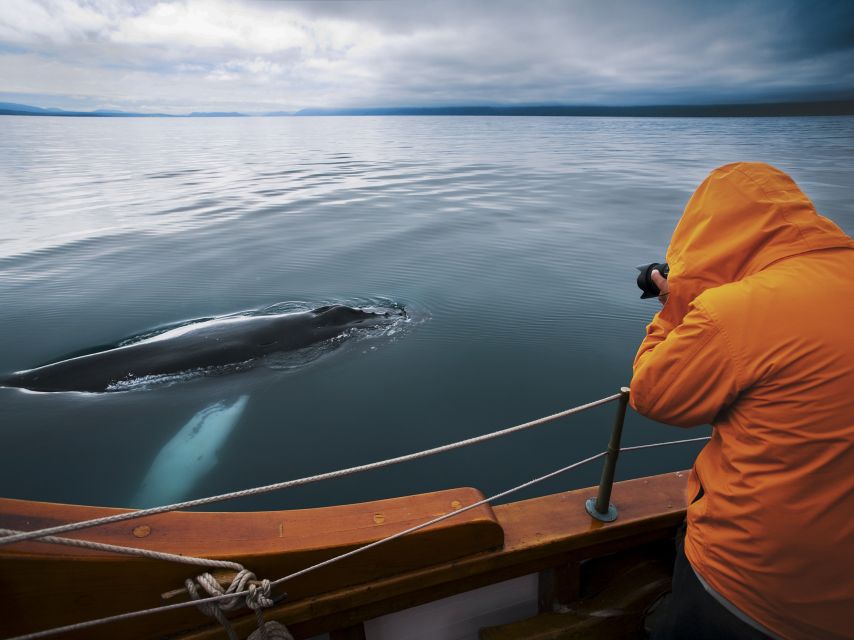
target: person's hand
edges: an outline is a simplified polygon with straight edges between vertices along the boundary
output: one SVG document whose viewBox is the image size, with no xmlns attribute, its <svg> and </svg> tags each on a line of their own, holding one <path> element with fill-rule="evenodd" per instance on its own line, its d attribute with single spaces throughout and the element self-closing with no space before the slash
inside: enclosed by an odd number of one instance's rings
<svg viewBox="0 0 854 640">
<path fill-rule="evenodd" d="M 667 279 L 663 277 L 657 269 L 654 269 L 651 274 L 651 278 L 653 282 L 658 288 L 660 292 L 658 298 L 661 304 L 664 305 L 668 299 L 669 293 L 669 283 Z"/>
</svg>

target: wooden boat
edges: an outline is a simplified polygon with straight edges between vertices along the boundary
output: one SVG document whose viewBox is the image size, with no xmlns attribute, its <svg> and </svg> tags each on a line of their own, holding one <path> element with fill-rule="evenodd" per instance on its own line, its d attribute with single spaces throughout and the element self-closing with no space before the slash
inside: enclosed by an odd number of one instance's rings
<svg viewBox="0 0 854 640">
<path fill-rule="evenodd" d="M 483 640 L 579 638 L 641 638 L 643 611 L 669 587 L 675 531 L 684 518 L 685 471 L 615 483 L 611 499 L 621 511 L 616 522 L 596 521 L 584 509 L 596 489 L 582 489 L 496 506 L 483 505 L 396 540 L 290 581 L 272 591 L 277 604 L 263 611 L 266 619 L 284 623 L 295 639 L 329 633 L 330 640 L 421 637 L 479 637 Z M 316 509 L 244 513 L 171 512 L 70 533 L 68 537 L 239 562 L 261 578 L 275 578 L 479 501 L 483 496 L 476 489 L 463 488 L 373 502 Z M 184 580 L 205 571 L 196 567 L 28 540 L 0 547 L 0 636 L 7 638 L 82 621 L 188 599 L 186 592 L 165 601 L 160 595 L 183 587 Z M 202 640 L 226 637 L 221 626 L 192 606 L 55 636 L 62 638 L 172 638 Z M 0 499 L 0 528 L 29 530 L 122 512 L 116 509 Z M 245 638 L 258 627 L 254 613 L 244 608 L 227 614 L 240 638 Z M 467 622 L 448 612 L 469 611 Z M 227 584 L 230 576 L 215 572 Z M 442 624 L 457 631 L 441 632 Z"/>
</svg>

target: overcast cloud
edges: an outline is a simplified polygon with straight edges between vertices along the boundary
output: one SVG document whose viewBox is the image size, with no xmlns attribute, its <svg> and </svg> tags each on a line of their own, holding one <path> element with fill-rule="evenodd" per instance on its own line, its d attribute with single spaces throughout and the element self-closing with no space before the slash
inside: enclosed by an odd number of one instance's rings
<svg viewBox="0 0 854 640">
<path fill-rule="evenodd" d="M 507 2 L 503 0 L 298 2 L 235 0 L 166 0 L 159 2 L 121 2 L 117 0 L 2 0 L 0 15 L 0 100 L 66 108 L 99 108 L 175 112 L 199 110 L 259 112 L 309 107 L 478 105 L 489 104 L 670 104 L 804 100 L 854 96 L 854 2 L 690 2 L 531 1 Z"/>
</svg>

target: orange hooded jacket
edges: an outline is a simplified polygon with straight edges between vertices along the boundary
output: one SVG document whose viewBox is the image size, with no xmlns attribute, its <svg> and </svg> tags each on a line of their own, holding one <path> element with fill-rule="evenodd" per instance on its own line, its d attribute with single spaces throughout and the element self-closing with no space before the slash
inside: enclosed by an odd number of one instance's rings
<svg viewBox="0 0 854 640">
<path fill-rule="evenodd" d="M 695 192 L 674 232 L 666 257 L 670 267 L 670 297 L 648 327 L 634 363 L 630 402 L 638 412 L 658 421 L 685 427 L 712 423 L 713 436 L 696 460 L 688 483 L 688 527 L 684 550 L 695 571 L 724 599 L 762 626 L 783 638 L 840 639 L 854 636 L 854 241 L 820 214 L 788 175 L 763 163 L 737 163 L 715 169 Z"/>
</svg>

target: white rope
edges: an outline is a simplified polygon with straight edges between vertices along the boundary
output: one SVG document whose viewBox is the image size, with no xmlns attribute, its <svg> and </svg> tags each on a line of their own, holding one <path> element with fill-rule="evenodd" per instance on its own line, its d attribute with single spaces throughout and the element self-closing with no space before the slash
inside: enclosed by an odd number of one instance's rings
<svg viewBox="0 0 854 640">
<path fill-rule="evenodd" d="M 244 569 L 238 572 L 231 581 L 228 587 L 224 589 L 217 579 L 208 572 L 196 577 L 195 581 L 188 578 L 185 582 L 185 588 L 202 613 L 216 619 L 225 630 L 229 640 L 240 640 L 224 612 L 238 608 L 244 604 L 256 613 L 257 629 L 251 633 L 247 640 L 295 640 L 284 625 L 275 621 L 264 621 L 263 609 L 274 605 L 274 600 L 270 597 L 271 583 L 266 579 L 258 581 L 254 573 Z M 199 587 L 203 588 L 210 596 L 227 596 L 215 603 L 200 603 Z M 240 601 L 237 592 L 246 594 L 244 603 Z"/>
<path fill-rule="evenodd" d="M 275 586 L 321 568 L 376 547 L 480 506 L 502 498 L 568 471 L 608 455 L 604 451 L 474 503 L 382 539 L 347 552 L 270 582 L 270 587 Z M 120 614 L 13 637 L 5 640 L 35 640 L 61 633 L 86 629 L 97 625 L 140 617 L 151 614 L 205 604 L 247 595 L 250 590 L 245 590 L 226 595 L 218 595 L 200 599 Z M 621 452 L 675 445 L 710 440 L 709 436 L 625 447 L 620 448 Z"/>
<path fill-rule="evenodd" d="M 512 427 L 460 441 L 393 458 L 316 475 L 244 490 L 157 507 L 108 516 L 0 537 L 0 546 L 66 532 L 112 523 L 239 498 L 246 497 L 329 479 L 337 478 L 430 456 L 479 443 L 537 426 L 611 402 L 620 398 L 622 394 L 618 393 L 586 404 Z"/>
<path fill-rule="evenodd" d="M 258 582 L 254 573 L 245 569 L 238 572 L 226 589 L 209 573 L 200 574 L 195 580 L 189 579 L 185 580 L 185 587 L 192 600 L 203 614 L 216 619 L 225 630 L 230 640 L 239 640 L 224 612 L 236 609 L 245 604 L 249 608 L 255 611 L 258 622 L 258 629 L 262 640 L 267 640 L 267 629 L 263 616 L 262 609 L 274 605 L 270 596 L 271 584 L 267 579 Z M 199 586 L 210 596 L 218 596 L 223 598 L 215 602 L 204 602 L 199 593 Z M 245 602 L 241 602 L 239 594 L 245 594 Z"/>
<path fill-rule="evenodd" d="M 84 540 L 73 539 L 61 537 L 47 536 L 35 540 L 38 543 L 50 543 L 142 557 L 150 559 L 162 560 L 198 566 L 230 569 L 241 572 L 245 567 L 234 562 L 201 558 L 132 547 L 121 546 Z M 16 534 L 21 532 L 16 530 L 0 528 L 0 534 Z"/>
</svg>

